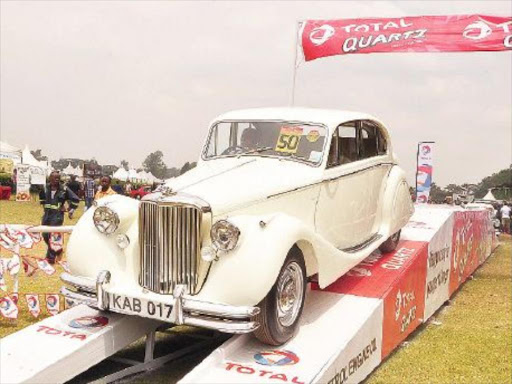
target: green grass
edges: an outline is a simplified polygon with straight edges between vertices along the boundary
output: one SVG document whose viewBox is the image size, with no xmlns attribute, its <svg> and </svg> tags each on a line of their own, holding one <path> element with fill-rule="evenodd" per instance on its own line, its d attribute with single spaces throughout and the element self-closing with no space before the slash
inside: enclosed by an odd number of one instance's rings
<svg viewBox="0 0 512 384">
<path fill-rule="evenodd" d="M 512 240 L 510 236 L 502 235 L 500 246 L 490 258 L 452 298 L 449 305 L 443 307 L 434 315 L 435 322 L 427 323 L 409 337 L 407 343 L 390 356 L 367 380 L 366 384 L 431 383 L 447 384 L 458 383 L 487 384 L 512 383 L 512 301 L 511 264 Z M 20 271 L 20 316 L 15 322 L 0 318 L 0 337 L 10 334 L 47 316 L 44 309 L 39 319 L 34 319 L 28 312 L 23 293 L 53 293 L 59 290 L 61 285 L 58 276 L 63 270 L 57 265 L 57 273 L 50 277 L 40 272 L 34 277 L 28 278 Z M 0 223 L 40 224 L 42 210 L 37 202 L 19 203 L 12 201 L 0 201 Z M 170 383 L 178 380 L 204 358 L 210 350 L 206 349 L 199 354 L 167 365 L 160 369 L 137 378 L 136 382 Z M 172 334 L 159 334 L 156 353 L 161 355 L 187 344 L 187 336 Z M 100 377 L 122 367 L 106 360 L 72 381 L 77 383 L 84 382 Z M 120 356 L 142 358 L 144 350 L 142 341 L 138 341 L 122 352 Z M 33 256 L 44 257 L 46 246 L 43 242 L 25 253 Z M 10 257 L 10 252 L 0 249 L 0 257 Z M 66 219 L 65 224 L 75 224 L 78 216 L 73 220 Z M 81 214 L 84 210 L 82 205 L 77 213 Z"/>
<path fill-rule="evenodd" d="M 434 315 L 434 319 L 439 325 L 429 322 L 409 337 L 407 346 L 400 348 L 377 369 L 367 381 L 367 384 L 413 383 L 418 384 L 426 383 L 489 384 L 512 383 L 512 303 L 511 264 L 512 242 L 510 236 L 502 235 L 500 246 L 485 264 L 475 272 L 473 279 L 466 282 L 450 301 L 449 305 L 444 306 Z"/>
</svg>

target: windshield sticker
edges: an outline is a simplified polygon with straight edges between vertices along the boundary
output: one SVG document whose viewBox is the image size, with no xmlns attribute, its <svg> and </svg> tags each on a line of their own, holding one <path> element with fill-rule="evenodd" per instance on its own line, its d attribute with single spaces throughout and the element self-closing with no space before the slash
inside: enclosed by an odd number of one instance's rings
<svg viewBox="0 0 512 384">
<path fill-rule="evenodd" d="M 276 152 L 280 152 L 289 153 L 293 154 L 297 152 L 300 140 L 302 136 L 303 132 L 303 127 L 297 127 L 283 126 L 280 132 L 275 149 Z"/>
<path fill-rule="evenodd" d="M 322 152 L 316 151 L 311 151 L 309 158 L 309 161 L 316 163 L 319 163 L 321 160 L 322 156 Z"/>
<path fill-rule="evenodd" d="M 319 131 L 317 130 L 311 130 L 307 135 L 306 137 L 309 142 L 313 143 L 315 142 L 319 139 L 320 135 Z"/>
</svg>

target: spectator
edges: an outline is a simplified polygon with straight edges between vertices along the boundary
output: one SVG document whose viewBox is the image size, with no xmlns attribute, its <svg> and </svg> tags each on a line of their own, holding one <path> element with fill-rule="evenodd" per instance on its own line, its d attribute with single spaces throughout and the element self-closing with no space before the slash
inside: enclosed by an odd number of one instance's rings
<svg viewBox="0 0 512 384">
<path fill-rule="evenodd" d="M 57 171 L 53 171 L 49 177 L 49 183 L 39 193 L 40 203 L 44 208 L 44 213 L 42 219 L 42 225 L 55 226 L 62 226 L 64 219 L 64 213 L 66 209 L 65 204 L 67 201 L 69 206 L 68 210 L 71 216 L 74 211 L 77 207 L 79 202 L 78 197 L 68 187 L 60 185 L 60 175 Z M 50 243 L 50 233 L 44 233 L 43 236 L 44 240 L 48 247 L 46 255 L 47 261 L 51 264 L 55 263 L 56 258 L 60 256 L 62 252 L 62 248 L 58 250 L 54 250 Z"/>
<path fill-rule="evenodd" d="M 103 197 L 116 194 L 116 193 L 111 187 L 111 177 L 106 175 L 101 177 L 100 182 L 100 187 L 99 191 L 95 194 L 94 200 L 97 201 Z"/>
<path fill-rule="evenodd" d="M 132 186 L 130 182 L 127 182 L 125 185 L 125 194 L 129 196 L 131 191 L 132 191 Z"/>
<path fill-rule="evenodd" d="M 95 183 L 93 179 L 89 177 L 87 177 L 85 181 L 84 192 L 85 207 L 84 210 L 86 210 L 90 208 L 91 207 L 94 200 L 95 194 Z"/>
<path fill-rule="evenodd" d="M 67 186 L 79 199 L 82 194 L 82 187 L 81 183 L 77 181 L 77 176 L 75 175 L 71 175 L 70 177 L 70 181 L 68 182 Z M 74 211 L 69 211 L 69 218 L 72 220 Z"/>
<path fill-rule="evenodd" d="M 511 213 L 511 209 L 508 202 L 505 202 L 503 206 L 500 211 L 501 213 L 502 231 L 508 234 L 510 234 Z"/>
<path fill-rule="evenodd" d="M 112 188 L 117 194 L 124 195 L 124 189 L 122 185 L 120 185 L 118 181 L 117 181 L 113 183 Z"/>
</svg>

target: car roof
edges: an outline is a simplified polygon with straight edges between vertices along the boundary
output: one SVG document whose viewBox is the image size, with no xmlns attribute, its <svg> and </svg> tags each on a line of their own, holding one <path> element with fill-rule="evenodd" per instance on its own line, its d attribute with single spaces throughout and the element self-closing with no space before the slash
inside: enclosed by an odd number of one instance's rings
<svg viewBox="0 0 512 384">
<path fill-rule="evenodd" d="M 237 110 L 225 113 L 217 117 L 213 123 L 224 120 L 280 120 L 323 124 L 332 130 L 336 128 L 339 124 L 354 120 L 364 120 L 369 119 L 383 124 L 376 118 L 368 114 L 352 111 L 295 107 L 281 107 L 277 108 L 260 108 Z"/>
</svg>

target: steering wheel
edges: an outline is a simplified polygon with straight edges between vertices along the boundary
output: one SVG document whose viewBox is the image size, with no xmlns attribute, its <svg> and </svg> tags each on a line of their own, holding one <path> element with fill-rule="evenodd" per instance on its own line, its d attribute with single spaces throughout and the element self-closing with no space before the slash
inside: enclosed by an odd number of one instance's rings
<svg viewBox="0 0 512 384">
<path fill-rule="evenodd" d="M 235 146 L 233 146 L 229 147 L 222 152 L 221 155 L 226 155 L 239 154 L 244 152 L 245 150 L 245 148 L 241 146 L 237 145 Z"/>
</svg>

